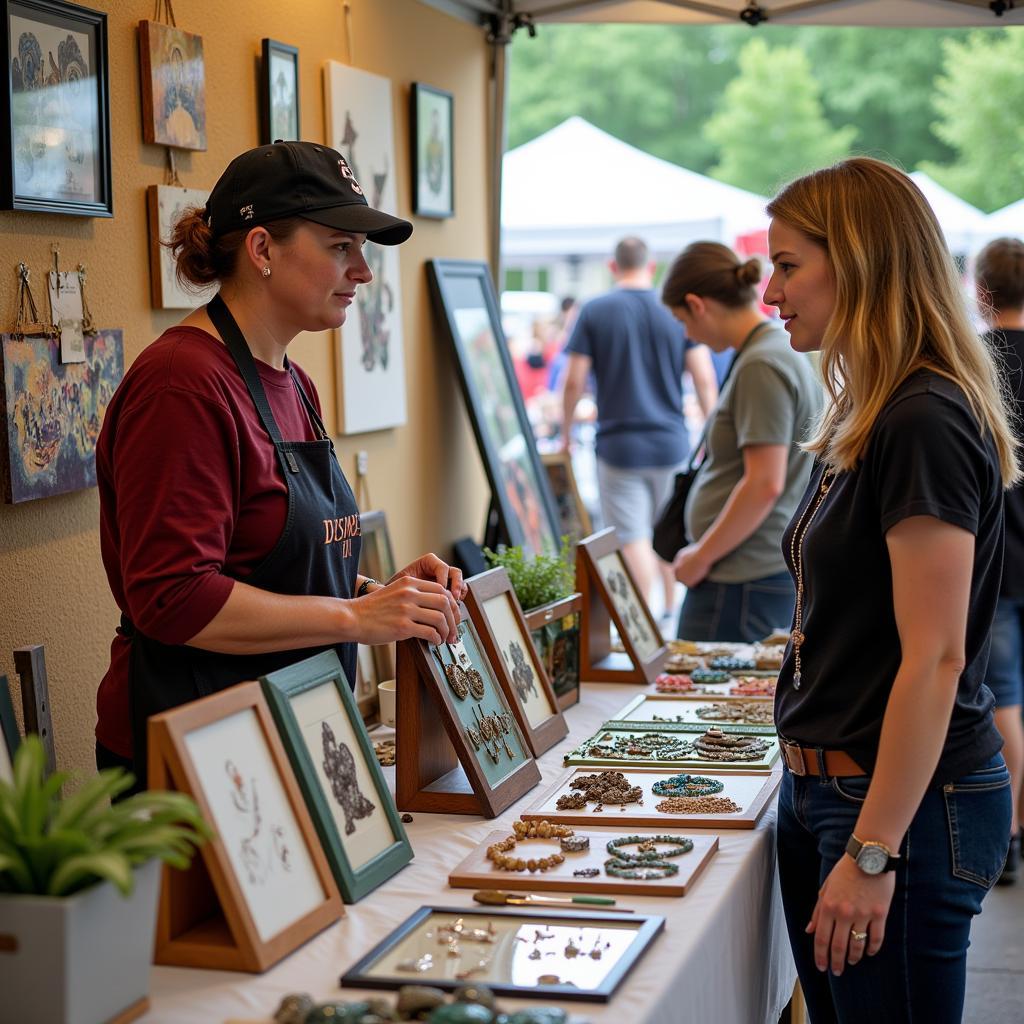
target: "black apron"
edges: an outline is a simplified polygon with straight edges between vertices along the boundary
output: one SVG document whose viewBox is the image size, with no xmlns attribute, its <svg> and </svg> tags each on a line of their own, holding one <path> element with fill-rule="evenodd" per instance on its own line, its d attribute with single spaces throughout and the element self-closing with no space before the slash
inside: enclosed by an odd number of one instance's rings
<svg viewBox="0 0 1024 1024">
<path fill-rule="evenodd" d="M 284 528 L 274 548 L 243 582 L 275 594 L 353 597 L 361 543 L 358 510 L 353 492 L 344 476 L 323 423 L 290 366 L 286 364 L 320 440 L 305 442 L 283 441 L 250 350 L 233 316 L 218 294 L 206 309 L 236 363 L 275 450 L 287 488 L 287 512 Z M 146 722 L 152 715 L 287 666 L 330 648 L 322 647 L 247 655 L 220 654 L 188 646 L 165 645 L 143 634 L 123 615 L 120 629 L 131 641 L 129 678 L 135 773 L 142 787 L 146 776 Z M 355 678 L 356 644 L 349 642 L 334 646 L 350 682 Z"/>
</svg>

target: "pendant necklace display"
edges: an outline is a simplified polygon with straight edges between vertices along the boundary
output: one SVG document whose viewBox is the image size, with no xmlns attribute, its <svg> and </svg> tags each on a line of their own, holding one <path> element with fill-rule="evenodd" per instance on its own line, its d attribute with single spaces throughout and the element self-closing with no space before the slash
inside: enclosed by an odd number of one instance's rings
<svg viewBox="0 0 1024 1024">
<path fill-rule="evenodd" d="M 791 634 L 794 658 L 793 688 L 799 691 L 801 684 L 801 649 L 806 637 L 802 630 L 803 623 L 804 579 L 804 544 L 807 533 L 837 476 L 830 471 L 824 471 L 816 499 L 812 505 L 809 501 L 791 536 L 790 547 L 791 562 L 794 568 L 797 583 L 793 630 Z"/>
<path fill-rule="evenodd" d="M 482 674 L 474 667 L 463 642 L 464 631 L 462 626 L 458 626 L 458 639 L 455 644 L 446 644 L 453 659 L 453 663 L 461 672 L 471 694 L 475 700 L 481 701 L 486 693 L 485 686 Z"/>
</svg>

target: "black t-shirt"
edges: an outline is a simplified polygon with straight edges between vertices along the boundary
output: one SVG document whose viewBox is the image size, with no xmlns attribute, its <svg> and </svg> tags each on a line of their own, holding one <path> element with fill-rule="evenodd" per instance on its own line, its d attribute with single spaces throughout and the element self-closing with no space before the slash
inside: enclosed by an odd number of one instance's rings
<svg viewBox="0 0 1024 1024">
<path fill-rule="evenodd" d="M 981 432 L 960 387 L 930 370 L 914 373 L 896 391 L 878 417 L 860 466 L 839 474 L 807 532 L 804 545 L 804 601 L 801 688 L 794 690 L 792 644 L 788 649 L 777 687 L 775 711 L 779 734 L 802 745 L 844 750 L 867 772 L 873 772 L 885 708 L 902 656 L 893 607 L 891 568 L 885 533 L 907 517 L 927 515 L 970 531 L 976 538 L 966 637 L 966 666 L 961 676 L 947 736 L 932 784 L 946 783 L 984 764 L 1002 745 L 991 716 L 994 698 L 983 682 L 989 656 L 990 632 L 998 596 L 1003 552 L 1003 505 L 1000 469 L 994 441 Z M 800 506 L 783 539 L 784 554 L 793 572 L 790 548 L 793 530 L 820 487 L 824 467 L 817 462 Z"/>
<path fill-rule="evenodd" d="M 1024 600 L 1024 487 L 1019 485 L 1005 493 L 1005 552 L 1001 596 Z M 1024 425 L 1024 330 L 995 330 L 986 335 L 986 339 L 1000 358 L 1002 374 L 1009 385 L 1016 415 L 1015 429 L 1019 439 Z"/>
</svg>

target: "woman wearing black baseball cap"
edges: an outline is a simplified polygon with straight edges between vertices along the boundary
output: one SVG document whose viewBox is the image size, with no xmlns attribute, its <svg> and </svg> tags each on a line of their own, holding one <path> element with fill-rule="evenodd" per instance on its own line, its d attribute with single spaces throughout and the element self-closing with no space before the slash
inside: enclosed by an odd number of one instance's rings
<svg viewBox="0 0 1024 1024">
<path fill-rule="evenodd" d="M 302 142 L 280 142 L 248 151 L 232 161 L 213 189 L 206 208 L 189 211 L 177 224 L 171 243 L 181 280 L 196 287 L 219 283 L 218 295 L 148 346 L 130 368 L 108 408 L 97 448 L 103 562 L 122 617 L 98 696 L 97 765 L 132 763 L 138 778 L 145 778 L 145 729 L 148 716 L 334 647 L 353 680 L 357 642 L 375 644 L 413 637 L 454 641 L 465 586 L 460 572 L 428 553 L 383 585 L 357 576 L 360 543 L 359 512 L 322 421 L 316 391 L 309 377 L 286 357 L 288 345 L 299 332 L 329 330 L 343 324 L 358 287 L 373 278 L 362 252 L 364 241 L 398 245 L 411 235 L 411 224 L 370 207 L 345 158 L 328 147 Z"/>
</svg>

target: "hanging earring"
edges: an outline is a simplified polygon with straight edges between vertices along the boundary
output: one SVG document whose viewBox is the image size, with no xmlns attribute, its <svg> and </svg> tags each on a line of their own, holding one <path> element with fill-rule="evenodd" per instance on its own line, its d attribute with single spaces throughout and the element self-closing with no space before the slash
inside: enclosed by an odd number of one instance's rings
<svg viewBox="0 0 1024 1024">
<path fill-rule="evenodd" d="M 261 273 L 264 278 L 269 278 L 271 275 L 271 268 L 266 265 L 261 268 Z"/>
</svg>

